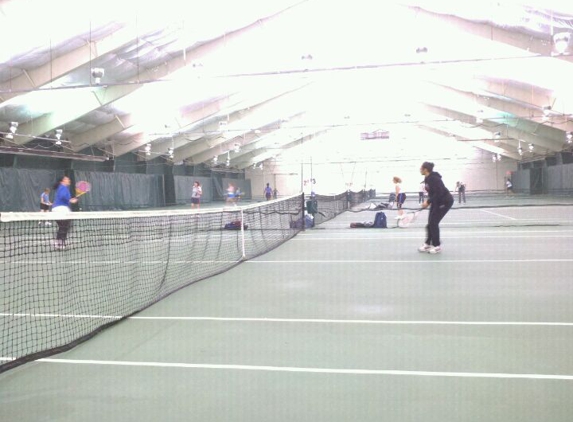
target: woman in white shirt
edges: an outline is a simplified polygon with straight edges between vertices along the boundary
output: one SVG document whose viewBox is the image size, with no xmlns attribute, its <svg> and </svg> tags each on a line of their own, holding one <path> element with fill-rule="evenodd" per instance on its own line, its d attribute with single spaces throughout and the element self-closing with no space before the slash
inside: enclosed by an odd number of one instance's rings
<svg viewBox="0 0 573 422">
<path fill-rule="evenodd" d="M 398 211 L 398 216 L 394 218 L 397 219 L 401 219 L 403 215 L 403 212 L 402 207 L 404 203 L 406 198 L 406 194 L 401 191 L 401 185 L 402 181 L 400 178 L 395 176 L 393 179 L 393 181 L 395 185 L 396 203 Z"/>
<path fill-rule="evenodd" d="M 195 205 L 199 210 L 200 206 L 200 199 L 202 195 L 202 189 L 199 182 L 195 181 L 193 184 L 191 199 L 191 208 L 195 208 Z"/>
</svg>

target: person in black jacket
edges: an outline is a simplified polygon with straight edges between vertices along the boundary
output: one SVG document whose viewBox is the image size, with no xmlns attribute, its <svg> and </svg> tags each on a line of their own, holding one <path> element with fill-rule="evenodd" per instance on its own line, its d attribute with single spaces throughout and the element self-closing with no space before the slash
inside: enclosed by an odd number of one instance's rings
<svg viewBox="0 0 573 422">
<path fill-rule="evenodd" d="M 428 222 L 426 229 L 427 234 L 425 243 L 418 250 L 421 252 L 427 252 L 433 254 L 441 252 L 440 232 L 439 225 L 440 222 L 453 205 L 454 201 L 452 194 L 445 186 L 439 173 L 433 171 L 434 163 L 428 162 L 424 162 L 420 169 L 421 174 L 425 176 L 426 190 L 428 194 L 428 198 L 422 203 L 422 208 L 430 207 Z"/>
</svg>

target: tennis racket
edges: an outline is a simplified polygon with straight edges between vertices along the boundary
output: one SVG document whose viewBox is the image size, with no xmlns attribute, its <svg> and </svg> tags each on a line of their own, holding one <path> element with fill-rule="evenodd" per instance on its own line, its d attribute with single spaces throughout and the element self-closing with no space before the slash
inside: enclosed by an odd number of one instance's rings
<svg viewBox="0 0 573 422">
<path fill-rule="evenodd" d="M 409 227 L 411 224 L 415 222 L 422 209 L 418 209 L 418 210 L 404 214 L 403 218 L 399 219 L 397 225 L 398 223 L 398 227 L 403 228 Z"/>
<path fill-rule="evenodd" d="M 75 192 L 76 192 L 75 196 L 76 198 L 84 194 L 88 193 L 91 189 L 91 185 L 89 182 L 85 181 L 80 181 L 75 184 Z"/>
</svg>

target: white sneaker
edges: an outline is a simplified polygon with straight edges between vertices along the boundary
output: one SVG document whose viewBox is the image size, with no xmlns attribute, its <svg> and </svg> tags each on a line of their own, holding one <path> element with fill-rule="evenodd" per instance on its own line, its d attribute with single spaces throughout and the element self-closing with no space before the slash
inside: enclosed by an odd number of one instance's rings
<svg viewBox="0 0 573 422">
<path fill-rule="evenodd" d="M 433 247 L 429 246 L 431 245 L 425 244 L 418 248 L 419 253 L 420 252 L 429 252 L 429 250 Z"/>
<path fill-rule="evenodd" d="M 52 242 L 52 246 L 56 249 L 61 250 L 65 249 L 65 246 L 63 241 L 59 240 L 55 240 Z"/>
<path fill-rule="evenodd" d="M 433 246 L 429 248 L 428 253 L 432 254 L 436 254 L 441 252 L 441 247 L 439 246 Z"/>
<path fill-rule="evenodd" d="M 45 226 L 49 227 L 53 224 L 51 222 L 45 222 Z"/>
<path fill-rule="evenodd" d="M 405 216 L 403 215 L 399 215 L 395 217 L 396 220 L 400 220 Z"/>
</svg>

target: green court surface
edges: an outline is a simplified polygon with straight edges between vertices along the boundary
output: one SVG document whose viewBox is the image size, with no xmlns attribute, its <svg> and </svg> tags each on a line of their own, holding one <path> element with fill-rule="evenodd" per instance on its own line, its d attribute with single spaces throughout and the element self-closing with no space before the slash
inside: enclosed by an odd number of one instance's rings
<svg viewBox="0 0 573 422">
<path fill-rule="evenodd" d="M 349 229 L 349 222 L 373 219 L 374 212 L 345 213 L 314 229 L 305 231 L 272 251 L 183 289 L 71 350 L 0 374 L 0 420 L 8 422 L 65 421 L 331 421 L 435 421 L 566 422 L 573 416 L 573 273 L 571 208 L 545 208 L 534 224 L 527 223 L 531 213 L 525 206 L 507 209 L 478 209 L 462 214 L 452 210 L 442 223 L 443 253 L 435 255 L 416 252 L 424 238 L 425 213 L 408 229 Z M 392 227 L 395 210 L 386 211 Z"/>
</svg>

